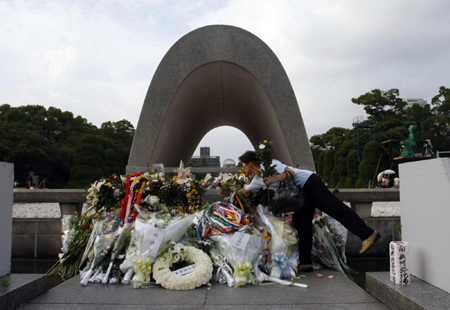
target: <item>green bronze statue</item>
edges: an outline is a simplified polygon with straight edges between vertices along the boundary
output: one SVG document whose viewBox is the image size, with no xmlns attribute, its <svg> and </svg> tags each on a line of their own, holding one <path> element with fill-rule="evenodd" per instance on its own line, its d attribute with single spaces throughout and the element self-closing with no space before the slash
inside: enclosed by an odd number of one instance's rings
<svg viewBox="0 0 450 310">
<path fill-rule="evenodd" d="M 404 148 L 400 156 L 403 157 L 414 157 L 415 155 L 414 149 L 416 149 L 417 145 L 415 141 L 418 138 L 415 133 L 417 129 L 417 125 L 410 125 L 408 131 L 409 131 L 409 135 L 407 140 L 401 141 L 400 144 L 405 147 Z"/>
</svg>

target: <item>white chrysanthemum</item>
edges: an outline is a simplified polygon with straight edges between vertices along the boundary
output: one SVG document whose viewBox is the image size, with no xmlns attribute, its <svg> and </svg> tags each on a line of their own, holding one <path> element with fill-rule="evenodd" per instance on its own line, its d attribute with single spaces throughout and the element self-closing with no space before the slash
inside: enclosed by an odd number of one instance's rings
<svg viewBox="0 0 450 310">
<path fill-rule="evenodd" d="M 266 145 L 262 144 L 260 144 L 259 147 L 259 149 L 265 149 Z"/>
</svg>

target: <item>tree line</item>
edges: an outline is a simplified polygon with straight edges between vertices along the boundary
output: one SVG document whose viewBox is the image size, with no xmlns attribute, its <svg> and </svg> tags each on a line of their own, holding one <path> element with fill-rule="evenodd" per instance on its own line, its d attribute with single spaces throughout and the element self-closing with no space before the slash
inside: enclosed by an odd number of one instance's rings
<svg viewBox="0 0 450 310">
<path fill-rule="evenodd" d="M 125 171 L 135 130 L 130 121 L 105 122 L 98 128 L 81 116 L 76 117 L 70 112 L 51 107 L 47 109 L 43 106 L 35 105 L 13 107 L 4 103 L 0 108 L 0 161 L 14 163 L 15 177 L 23 187 L 29 171 L 46 178 L 49 188 L 86 188 L 91 182 L 114 173 L 122 175 Z M 378 172 L 392 168 L 392 158 L 400 156 L 400 141 L 407 139 L 409 125 L 417 125 L 417 134 L 421 140 L 431 139 L 434 150 L 450 151 L 450 89 L 442 86 L 429 104 L 423 107 L 416 104 L 406 109 L 406 103 L 399 97 L 399 89 L 393 89 L 386 91 L 375 89 L 352 100 L 354 104 L 363 105 L 368 118 L 351 127 L 361 126 L 359 130 L 336 127 L 329 129 L 326 133 L 312 136 L 310 141 L 317 174 L 332 187 L 348 188 L 357 187 L 367 187 L 369 180 L 374 178 Z M 207 166 L 205 158 L 199 166 Z"/>
<path fill-rule="evenodd" d="M 329 129 L 326 133 L 312 136 L 310 141 L 317 174 L 332 187 L 347 188 L 357 187 L 364 188 L 368 186 L 370 180 L 374 180 L 379 172 L 392 168 L 394 158 L 399 157 L 401 153 L 400 141 L 406 140 L 409 133 L 407 128 L 411 125 L 416 125 L 419 139 L 417 153 L 425 153 L 423 145 L 428 138 L 432 143 L 434 151 L 450 151 L 450 89 L 441 85 L 437 94 L 432 99 L 431 103 L 424 106 L 414 104 L 410 107 L 406 107 L 407 103 L 399 97 L 399 89 L 391 89 L 387 91 L 375 89 L 356 98 L 352 98 L 353 103 L 364 106 L 364 110 L 368 115 L 367 119 L 355 122 L 350 129 L 336 127 Z"/>
<path fill-rule="evenodd" d="M 51 107 L 47 109 L 39 105 L 31 105 L 16 107 L 12 107 L 8 104 L 2 104 L 0 108 L 0 161 L 14 163 L 15 180 L 19 181 L 19 186 L 23 186 L 30 171 L 46 179 L 49 188 L 84 188 L 93 181 L 103 176 L 108 176 L 113 173 L 124 173 L 128 158 L 135 130 L 132 124 L 126 120 L 114 122 L 104 122 L 99 129 L 80 115 L 76 117 L 70 112 Z"/>
</svg>

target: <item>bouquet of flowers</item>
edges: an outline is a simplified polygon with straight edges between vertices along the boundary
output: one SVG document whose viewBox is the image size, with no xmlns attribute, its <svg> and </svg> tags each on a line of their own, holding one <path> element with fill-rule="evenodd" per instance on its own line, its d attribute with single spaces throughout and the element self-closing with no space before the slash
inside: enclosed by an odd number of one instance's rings
<svg viewBox="0 0 450 310">
<path fill-rule="evenodd" d="M 303 288 L 307 288 L 309 286 L 308 285 L 296 282 L 293 282 L 296 280 L 293 278 L 291 278 L 292 281 L 281 280 L 281 279 L 274 277 L 269 276 L 260 270 L 259 267 L 263 258 L 262 254 L 260 256 L 255 264 L 253 269 L 254 271 L 255 278 L 258 283 L 267 282 L 265 281 L 274 282 L 282 285 L 291 286 L 295 286 Z"/>
<path fill-rule="evenodd" d="M 106 284 L 108 281 L 109 276 L 112 268 L 115 261 L 119 256 L 120 255 L 124 253 L 129 245 L 131 238 L 131 224 L 125 224 L 122 228 L 120 232 L 111 254 L 111 257 L 110 264 L 106 273 L 102 281 L 102 284 Z"/>
<path fill-rule="evenodd" d="M 347 266 L 346 261 L 336 246 L 333 235 L 336 235 L 336 233 L 333 229 L 328 223 L 326 218 L 315 213 L 313 220 L 313 243 L 312 252 L 313 260 L 317 261 L 322 264 L 329 267 L 341 272 L 349 278 L 352 279 L 350 273 L 351 269 Z M 337 239 L 341 239 L 341 237 L 337 237 Z M 345 248 L 345 242 L 344 245 Z"/>
<path fill-rule="evenodd" d="M 228 264 L 227 260 L 220 252 L 217 248 L 212 248 L 209 252 L 210 257 L 216 270 L 216 281 L 220 283 L 227 283 L 228 287 L 232 287 L 235 285 L 235 281 L 233 275 L 233 271 L 229 264 Z"/>
<path fill-rule="evenodd" d="M 68 247 L 73 239 L 76 229 L 78 223 L 78 219 L 76 215 L 64 215 L 62 219 L 62 235 L 61 235 L 63 247 L 62 248 L 62 253 L 65 253 Z"/>
<path fill-rule="evenodd" d="M 97 214 L 113 211 L 120 207 L 120 203 L 123 198 L 123 194 L 124 180 L 121 176 L 117 176 L 114 174 L 107 178 L 99 180 L 92 184 L 88 190 L 88 193 L 86 199 L 87 210 L 93 210 Z"/>
<path fill-rule="evenodd" d="M 256 283 L 252 275 L 253 268 L 252 266 L 256 261 L 260 254 L 265 248 L 265 239 L 258 230 L 250 225 L 246 225 L 240 230 L 232 234 L 215 235 L 210 237 L 214 242 L 215 246 L 231 265 L 235 269 L 234 273 L 235 279 L 235 286 L 245 286 L 249 278 L 255 285 Z"/>
<path fill-rule="evenodd" d="M 92 223 L 94 216 L 78 216 L 76 213 L 75 216 L 70 218 L 70 226 L 72 226 L 73 232 L 73 236 L 69 242 L 64 244 L 65 250 L 58 261 L 51 267 L 47 273 L 49 275 L 59 275 L 64 279 L 70 278 L 76 275 L 82 263 L 82 254 L 90 237 L 92 230 Z M 62 226 L 67 228 L 69 226 Z"/>
<path fill-rule="evenodd" d="M 295 276 L 295 271 L 298 261 L 298 253 L 295 249 L 297 242 L 297 234 L 294 228 L 289 225 L 287 225 L 285 221 L 272 215 L 264 206 L 258 205 L 257 210 L 257 214 L 255 221 L 258 225 L 263 227 L 267 230 L 271 237 L 270 244 L 270 261 L 269 259 L 270 276 L 279 278 L 285 276 L 291 277 Z"/>
<path fill-rule="evenodd" d="M 94 271 L 100 267 L 100 265 L 110 252 L 114 241 L 114 237 L 115 233 L 104 235 L 98 235 L 94 243 L 94 258 L 91 263 L 90 268 L 82 278 L 81 283 L 84 286 L 86 286 Z"/>
<path fill-rule="evenodd" d="M 215 178 L 214 183 L 216 186 L 220 197 L 224 198 L 230 196 L 234 192 L 244 188 L 245 185 L 250 183 L 248 178 L 246 177 L 244 173 L 240 172 L 239 174 L 225 173 L 220 172 L 218 176 Z"/>
<path fill-rule="evenodd" d="M 189 228 L 196 215 L 194 214 L 184 217 L 177 217 L 173 218 L 166 212 L 163 211 L 159 212 L 150 212 L 145 217 L 138 215 L 135 225 L 135 229 L 133 233 L 133 240 L 127 252 L 126 258 L 120 267 L 122 271 L 126 273 L 124 279 L 124 284 L 127 284 L 134 270 L 135 274 L 131 282 L 135 288 L 149 286 L 150 280 L 151 266 L 156 260 L 170 245 L 170 241 L 178 242 L 184 235 Z"/>
</svg>

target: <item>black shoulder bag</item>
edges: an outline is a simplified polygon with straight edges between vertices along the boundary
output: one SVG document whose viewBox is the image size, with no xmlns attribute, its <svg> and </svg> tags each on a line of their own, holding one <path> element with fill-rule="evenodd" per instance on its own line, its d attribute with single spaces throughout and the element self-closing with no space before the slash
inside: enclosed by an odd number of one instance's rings
<svg viewBox="0 0 450 310">
<path fill-rule="evenodd" d="M 285 173 L 289 174 L 293 181 L 294 185 L 290 187 L 286 187 L 286 182 L 284 181 L 280 182 L 279 188 L 275 192 L 273 199 L 271 201 L 272 208 L 272 212 L 275 216 L 281 214 L 298 210 L 306 206 L 306 201 L 303 190 L 300 185 L 296 185 L 294 177 L 290 171 L 285 171 Z"/>
</svg>

